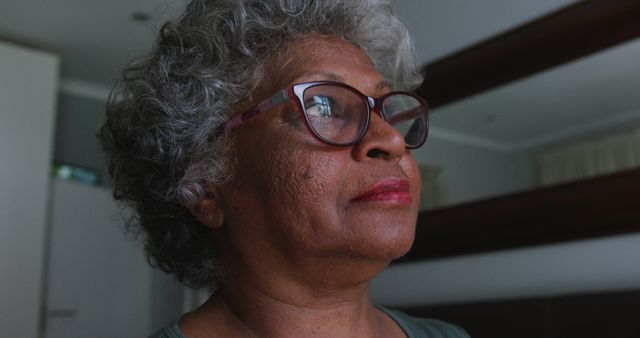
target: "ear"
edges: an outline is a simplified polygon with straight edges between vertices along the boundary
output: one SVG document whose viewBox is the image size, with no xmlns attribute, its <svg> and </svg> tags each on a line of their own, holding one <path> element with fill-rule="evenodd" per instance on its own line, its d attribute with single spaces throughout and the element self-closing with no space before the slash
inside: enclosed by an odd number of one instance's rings
<svg viewBox="0 0 640 338">
<path fill-rule="evenodd" d="M 204 199 L 195 205 L 187 206 L 192 215 L 196 217 L 200 222 L 212 229 L 218 229 L 224 224 L 224 213 L 217 193 L 215 187 L 207 187 L 208 191 Z"/>
</svg>

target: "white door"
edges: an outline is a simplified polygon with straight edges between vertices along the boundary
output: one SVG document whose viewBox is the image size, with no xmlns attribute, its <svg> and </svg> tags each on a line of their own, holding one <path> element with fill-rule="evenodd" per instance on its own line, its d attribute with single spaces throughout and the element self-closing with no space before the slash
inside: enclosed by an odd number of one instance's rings
<svg viewBox="0 0 640 338">
<path fill-rule="evenodd" d="M 138 243 L 125 238 L 122 230 L 123 222 L 115 202 L 107 189 L 62 181 L 55 181 L 53 186 L 52 213 L 48 282 L 46 338 L 84 338 L 147 337 L 151 332 L 150 322 L 151 310 L 151 270 Z"/>
<path fill-rule="evenodd" d="M 0 337 L 36 338 L 39 334 L 42 297 L 42 281 L 44 265 L 45 229 L 49 188 L 49 165 L 51 157 L 55 99 L 58 76 L 58 58 L 52 55 L 13 45 L 0 42 Z"/>
</svg>

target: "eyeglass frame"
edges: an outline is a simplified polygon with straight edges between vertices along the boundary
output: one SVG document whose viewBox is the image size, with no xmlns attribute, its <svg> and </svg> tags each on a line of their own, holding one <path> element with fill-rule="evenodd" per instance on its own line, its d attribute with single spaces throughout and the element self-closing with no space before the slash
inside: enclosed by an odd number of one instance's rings
<svg viewBox="0 0 640 338">
<path fill-rule="evenodd" d="M 405 148 L 410 149 L 416 149 L 422 146 L 427 139 L 429 128 L 429 107 L 427 102 L 422 98 L 409 92 L 401 91 L 393 91 L 376 98 L 368 96 L 351 86 L 341 82 L 329 81 L 313 81 L 294 84 L 284 89 L 278 91 L 268 98 L 262 101 L 253 107 L 237 115 L 229 120 L 226 124 L 227 130 L 231 130 L 245 123 L 254 117 L 288 101 L 294 101 L 298 109 L 300 116 L 309 132 L 317 139 L 326 144 L 339 147 L 346 147 L 355 145 L 361 142 L 368 130 L 373 110 L 385 121 L 393 127 L 393 124 L 385 116 L 381 105 L 384 100 L 390 96 L 399 94 L 412 97 L 419 102 L 425 123 L 425 131 L 423 136 L 419 143 L 414 146 L 410 146 L 405 143 Z M 327 140 L 318 134 L 311 126 L 304 108 L 304 92 L 309 88 L 318 85 L 331 85 L 345 88 L 357 94 L 366 104 L 367 112 L 365 124 L 357 136 L 353 141 L 346 143 L 338 143 Z"/>
</svg>

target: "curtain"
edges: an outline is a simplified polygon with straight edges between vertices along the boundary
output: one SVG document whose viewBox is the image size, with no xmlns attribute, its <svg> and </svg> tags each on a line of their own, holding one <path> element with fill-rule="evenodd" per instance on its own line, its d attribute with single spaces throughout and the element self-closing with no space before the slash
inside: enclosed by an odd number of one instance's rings
<svg viewBox="0 0 640 338">
<path fill-rule="evenodd" d="M 539 176 L 541 184 L 548 185 L 582 179 L 640 167 L 640 128 L 631 131 L 623 132 L 552 149 L 537 153 L 537 161 L 539 168 Z"/>
</svg>

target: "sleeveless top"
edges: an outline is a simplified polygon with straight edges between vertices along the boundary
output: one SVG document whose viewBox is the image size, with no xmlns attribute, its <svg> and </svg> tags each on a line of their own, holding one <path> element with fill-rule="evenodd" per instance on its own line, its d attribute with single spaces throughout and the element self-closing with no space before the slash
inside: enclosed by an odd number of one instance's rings
<svg viewBox="0 0 640 338">
<path fill-rule="evenodd" d="M 416 318 L 408 315 L 400 311 L 387 309 L 382 307 L 377 307 L 381 310 L 386 313 L 389 317 L 395 321 L 404 332 L 408 338 L 470 338 L 466 331 L 455 325 L 434 319 L 430 319 Z M 179 320 L 175 320 L 169 325 L 149 337 L 150 338 L 188 338 L 183 335 L 178 326 Z"/>
</svg>

